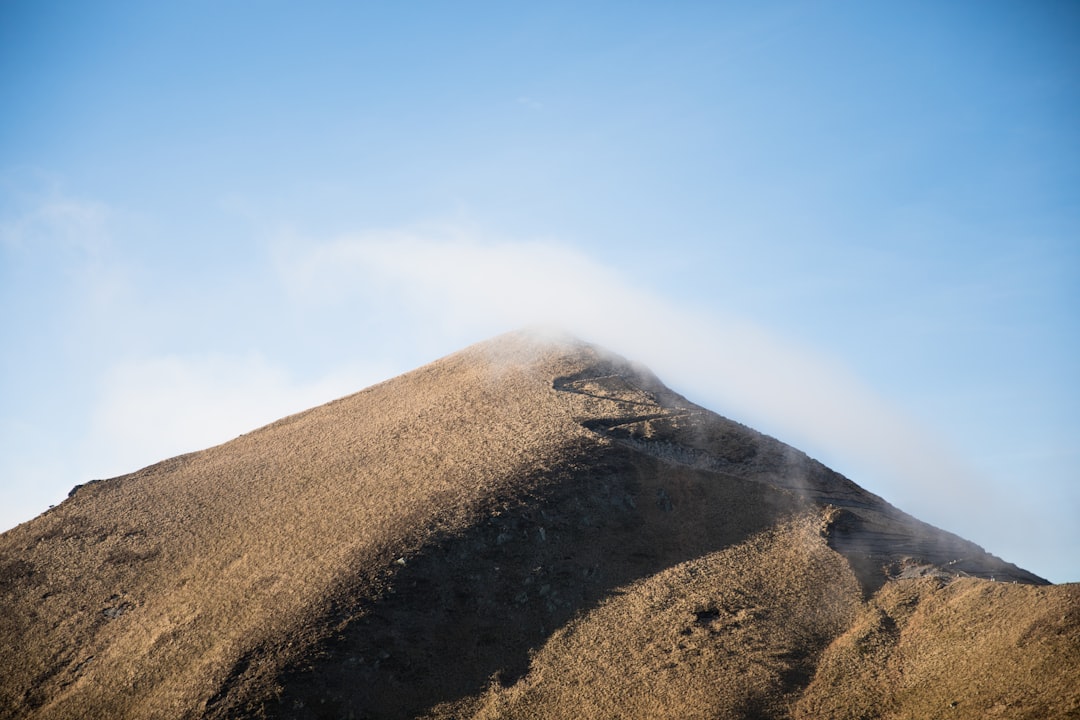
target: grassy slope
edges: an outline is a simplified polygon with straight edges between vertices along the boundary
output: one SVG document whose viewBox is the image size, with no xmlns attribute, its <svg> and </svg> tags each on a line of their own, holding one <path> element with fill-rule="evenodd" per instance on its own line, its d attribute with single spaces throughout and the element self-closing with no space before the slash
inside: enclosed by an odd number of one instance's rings
<svg viewBox="0 0 1080 720">
<path fill-rule="evenodd" d="M 396 559 L 411 552 L 435 532 L 457 532 L 502 497 L 526 492 L 543 468 L 564 461 L 568 447 L 596 441 L 548 397 L 553 393 L 548 378 L 515 361 L 514 352 L 534 353 L 525 341 L 511 341 L 448 358 L 399 379 L 279 422 L 209 450 L 177 458 L 124 477 L 83 486 L 66 503 L 0 537 L 3 651 L 0 655 L 0 715 L 26 717 L 179 717 L 200 715 L 247 654 L 258 647 L 267 674 L 317 630 L 310 628 L 348 583 L 350 593 L 377 594 Z M 564 359 L 548 353 L 537 360 L 546 373 L 559 373 Z"/>
<path fill-rule="evenodd" d="M 1080 718 L 1080 584 L 1040 587 L 967 578 L 947 583 L 930 577 L 889 582 L 861 611 L 853 624 L 825 653 L 816 676 L 801 700 L 795 716 L 801 719 L 828 717 L 842 720 L 875 717 L 890 719 L 947 717 L 951 719 L 1014 718 Z"/>
<path fill-rule="evenodd" d="M 939 560 L 965 555 L 972 571 L 1024 573 L 926 525 L 909 532 L 901 513 L 786 446 L 695 407 L 642 372 L 575 342 L 549 343 L 513 334 L 464 351 L 386 383 L 262 428 L 223 445 L 80 488 L 63 504 L 0 537 L 0 717 L 56 718 L 327 717 L 499 716 L 552 717 L 583 707 L 595 715 L 653 716 L 668 707 L 678 716 L 786 716 L 822 655 L 824 662 L 797 710 L 806 717 L 887 702 L 904 709 L 929 692 L 872 681 L 900 663 L 909 679 L 978 686 L 984 667 L 968 657 L 957 676 L 935 670 L 932 632 L 912 656 L 902 641 L 883 655 L 859 655 L 853 670 L 844 649 L 851 631 L 903 584 L 891 583 L 861 611 L 850 560 L 865 591 L 883 582 L 879 567 L 896 546 Z M 1040 669 L 1059 679 L 1076 675 L 1076 614 L 1039 616 L 1045 598 L 1064 603 L 1059 587 L 990 606 L 1033 628 L 1022 643 L 993 624 L 994 644 L 970 646 L 968 654 L 1011 652 L 1014 660 L 996 676 L 1002 688 L 1028 688 L 1008 668 L 1033 668 L 1014 658 L 1055 658 Z M 847 504 L 846 515 L 820 508 L 825 499 Z M 956 607 L 981 618 L 979 603 Z M 919 608 L 936 608 L 933 592 Z"/>
<path fill-rule="evenodd" d="M 820 521 L 811 514 L 753 537 L 739 544 L 673 567 L 634 584 L 555 634 L 536 656 L 527 677 L 511 688 L 493 688 L 476 715 L 477 720 L 500 718 L 652 718 L 781 717 L 811 677 L 819 654 L 852 620 L 862 597 L 856 578 L 841 556 L 829 549 L 820 534 Z"/>
</svg>

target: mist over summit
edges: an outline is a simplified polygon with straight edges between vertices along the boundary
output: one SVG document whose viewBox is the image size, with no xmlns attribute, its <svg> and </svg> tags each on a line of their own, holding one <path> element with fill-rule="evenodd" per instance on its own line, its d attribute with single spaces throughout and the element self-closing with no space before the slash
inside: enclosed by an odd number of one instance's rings
<svg viewBox="0 0 1080 720">
<path fill-rule="evenodd" d="M 919 521 L 785 443 L 705 409 L 671 390 L 646 368 L 567 335 L 522 332 L 500 336 L 339 400 L 287 417 L 216 447 L 172 458 L 130 474 L 78 486 L 62 504 L 0 536 L 0 718 L 199 718 L 884 717 L 1071 717 L 1079 711 L 1080 587 L 1055 585 L 947 531 Z"/>
</svg>

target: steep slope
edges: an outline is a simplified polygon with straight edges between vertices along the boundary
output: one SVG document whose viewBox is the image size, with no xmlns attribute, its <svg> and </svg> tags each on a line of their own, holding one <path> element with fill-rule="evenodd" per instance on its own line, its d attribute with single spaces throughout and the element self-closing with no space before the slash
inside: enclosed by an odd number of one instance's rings
<svg viewBox="0 0 1080 720">
<path fill-rule="evenodd" d="M 549 398 L 553 390 L 537 368 L 556 373 L 572 360 L 550 350 L 527 363 L 536 347 L 524 339 L 510 339 L 435 363 L 394 381 L 281 421 L 218 447 L 173 459 L 134 474 L 77 488 L 67 502 L 3 535 L 3 566 L 7 568 L 2 631 L 9 643 L 0 672 L 4 679 L 0 706 L 19 716 L 34 711 L 45 717 L 180 717 L 214 711 L 238 666 L 271 677 L 277 665 L 322 632 L 321 622 L 339 598 L 381 595 L 398 558 L 411 554 L 432 535 L 458 533 L 511 498 L 527 496 L 542 480 L 545 467 L 561 467 L 595 440 Z"/>
<path fill-rule="evenodd" d="M 572 402 L 576 418 L 585 426 L 623 445 L 664 460 L 666 464 L 724 473 L 788 490 L 818 507 L 829 507 L 827 534 L 831 546 L 848 558 L 868 594 L 879 587 L 891 574 L 909 571 L 913 563 L 948 575 L 986 577 L 1002 581 L 1046 584 L 1046 580 L 990 555 L 976 545 L 911 517 L 794 448 L 686 401 L 646 375 L 631 375 L 625 370 L 595 365 L 579 375 L 555 379 L 555 387 L 579 396 Z M 605 406 L 600 400 L 620 402 L 619 408 Z M 651 388 L 651 397 L 640 388 Z"/>
<path fill-rule="evenodd" d="M 483 343 L 365 391 L 274 423 L 215 448 L 169 460 L 133 474 L 77 487 L 66 502 L 0 537 L 0 718 L 399 717 L 556 713 L 567 693 L 545 680 L 576 641 L 653 606 L 641 599 L 670 594 L 641 638 L 688 629 L 709 662 L 677 654 L 671 688 L 696 687 L 696 669 L 718 678 L 744 667 L 744 660 L 716 661 L 723 654 L 749 653 L 763 664 L 755 679 L 707 707 L 782 717 L 809 681 L 820 655 L 857 614 L 858 607 L 892 577 L 973 575 L 1031 583 L 1045 582 L 950 534 L 922 524 L 786 445 L 700 408 L 673 393 L 645 370 L 576 340 L 516 333 Z M 768 613 L 737 615 L 746 635 L 728 633 L 727 601 L 736 595 Z M 641 715 L 635 694 L 613 677 L 609 695 L 622 715 Z M 622 653 L 636 641 L 606 646 L 649 667 L 651 654 Z M 685 626 L 685 609 L 700 604 L 701 623 Z M 681 583 L 687 572 L 709 580 Z"/>
</svg>

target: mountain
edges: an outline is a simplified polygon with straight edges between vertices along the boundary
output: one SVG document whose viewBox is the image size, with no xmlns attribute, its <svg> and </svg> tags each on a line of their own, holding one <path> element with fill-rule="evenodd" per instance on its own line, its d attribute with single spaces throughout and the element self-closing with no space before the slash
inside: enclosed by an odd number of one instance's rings
<svg viewBox="0 0 1080 720">
<path fill-rule="evenodd" d="M 173 458 L 122 477 L 77 486 L 66 501 L 0 537 L 0 718 L 647 718 L 1080 717 L 1080 585 L 1054 586 L 960 538 L 918 521 L 793 448 L 687 401 L 639 365 L 572 338 L 513 332 L 347 397 L 286 418 L 213 448 Z"/>
</svg>

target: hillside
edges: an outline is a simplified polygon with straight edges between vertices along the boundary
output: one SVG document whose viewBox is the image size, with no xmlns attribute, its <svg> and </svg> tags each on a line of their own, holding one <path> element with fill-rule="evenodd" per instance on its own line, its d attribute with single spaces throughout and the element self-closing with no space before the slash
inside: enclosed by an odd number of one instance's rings
<svg viewBox="0 0 1080 720">
<path fill-rule="evenodd" d="M 669 390 L 647 370 L 578 340 L 514 333 L 477 345 L 392 380 L 248 433 L 225 444 L 75 489 L 67 501 L 0 537 L 0 718 L 803 717 L 918 717 L 946 711 L 953 717 L 1077 717 L 1080 712 L 1080 587 L 1053 586 L 953 535 L 920 522 L 787 445 L 703 409 Z"/>
</svg>

